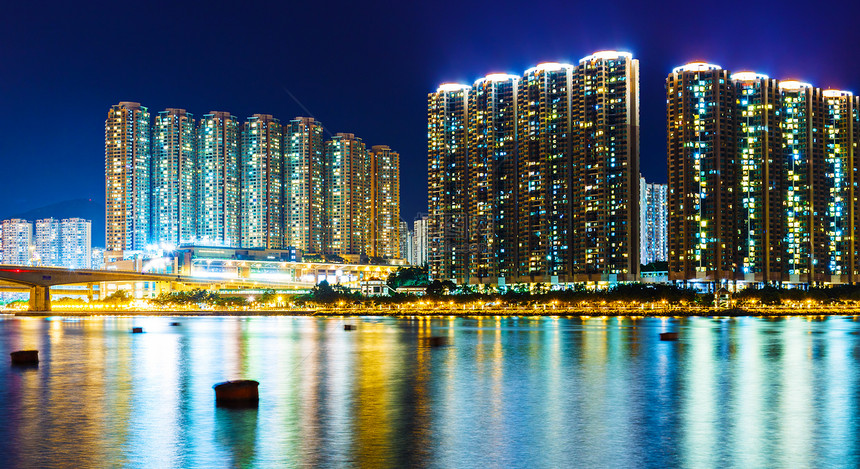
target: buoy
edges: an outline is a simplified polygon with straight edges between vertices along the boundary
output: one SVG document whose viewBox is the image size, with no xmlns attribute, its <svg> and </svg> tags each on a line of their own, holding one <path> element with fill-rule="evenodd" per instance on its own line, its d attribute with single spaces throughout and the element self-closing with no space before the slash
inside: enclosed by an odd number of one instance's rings
<svg viewBox="0 0 860 469">
<path fill-rule="evenodd" d="M 13 365 L 34 365 L 39 363 L 38 354 L 38 350 L 25 350 L 23 351 L 19 351 L 11 352 L 11 361 Z"/>
<path fill-rule="evenodd" d="M 448 337 L 435 336 L 434 337 L 424 338 L 423 341 L 431 347 L 437 347 L 447 345 L 449 344 Z"/>
<path fill-rule="evenodd" d="M 219 405 L 236 406 L 255 406 L 259 400 L 258 390 L 259 382 L 252 380 L 234 380 L 213 384 L 216 397 L 216 402 Z"/>
<path fill-rule="evenodd" d="M 143 331 L 142 327 L 135 327 L 132 329 L 132 333 L 143 333 Z"/>
<path fill-rule="evenodd" d="M 346 331 L 356 330 L 358 328 L 354 325 L 348 324 L 345 324 L 343 328 Z"/>
<path fill-rule="evenodd" d="M 664 333 L 660 333 L 660 340 L 663 341 L 674 341 L 678 340 L 679 336 L 677 332 L 668 332 Z"/>
<path fill-rule="evenodd" d="M 169 325 L 174 326 L 180 326 L 180 323 L 178 322 L 173 322 Z"/>
</svg>

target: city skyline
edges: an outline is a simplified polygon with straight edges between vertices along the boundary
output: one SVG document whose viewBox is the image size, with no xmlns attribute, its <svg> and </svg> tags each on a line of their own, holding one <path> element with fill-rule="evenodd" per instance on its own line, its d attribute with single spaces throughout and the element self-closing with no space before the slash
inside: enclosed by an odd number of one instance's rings
<svg viewBox="0 0 860 469">
<path fill-rule="evenodd" d="M 348 129 L 371 143 L 383 141 L 401 152 L 404 173 L 425 178 L 425 117 L 421 109 L 425 94 L 441 82 L 460 81 L 469 83 L 489 72 L 518 72 L 537 62 L 572 62 L 589 51 L 607 49 L 628 50 L 641 60 L 642 174 L 650 181 L 665 183 L 664 157 L 665 76 L 675 65 L 703 59 L 737 70 L 752 69 L 774 76 L 859 92 L 860 63 L 843 59 L 854 34 L 850 19 L 857 6 L 845 1 L 762 25 L 760 42 L 744 34 L 702 35 L 703 17 L 729 31 L 746 29 L 749 15 L 768 16 L 773 12 L 764 6 L 730 3 L 718 10 L 706 5 L 670 2 L 658 10 L 642 5 L 606 5 L 585 9 L 565 4 L 549 4 L 544 10 L 519 6 L 493 12 L 499 22 L 480 21 L 489 14 L 475 5 L 448 2 L 432 5 L 301 4 L 290 8 L 254 6 L 230 13 L 230 35 L 210 35 L 212 25 L 228 24 L 218 19 L 226 7 L 215 1 L 203 8 L 177 4 L 141 11 L 120 3 L 86 10 L 60 4 L 41 9 L 29 4 L 11 5 L 2 21 L 0 60 L 13 65 L 0 77 L 5 113 L 0 122 L 15 138 L 0 140 L 0 151 L 13 173 L 25 173 L 29 161 L 43 161 L 57 172 L 43 175 L 47 189 L 34 194 L 13 183 L 0 188 L 0 215 L 9 217 L 62 200 L 91 199 L 103 202 L 99 137 L 105 107 L 123 100 L 146 103 L 153 109 L 184 107 L 199 115 L 212 109 L 225 109 L 242 118 L 259 112 L 279 116 L 313 115 L 334 129 Z M 421 187 L 403 193 L 403 218 L 410 221 L 416 212 L 424 211 L 426 197 Z M 45 112 L 64 122 L 63 129 L 47 138 L 35 124 Z M 119 18 L 132 17 L 145 28 L 131 35 Z M 313 38 L 303 49 L 285 46 L 303 38 Z M 457 10 L 462 21 L 447 21 L 444 11 Z M 245 37 L 258 47 L 240 46 L 233 37 Z M 344 16 L 332 22 L 327 13 L 336 7 Z M 197 37 L 206 37 L 211 46 L 195 47 Z M 398 73 L 373 73 L 382 66 L 390 66 Z M 798 11 L 802 4 L 789 2 L 785 11 Z M 64 183 L 67 176 L 74 176 L 73 188 Z M 677 41 L 684 37 L 696 37 L 697 41 Z M 61 68 L 63 80 L 53 79 Z M 367 21 L 344 21 L 348 17 Z"/>
</svg>

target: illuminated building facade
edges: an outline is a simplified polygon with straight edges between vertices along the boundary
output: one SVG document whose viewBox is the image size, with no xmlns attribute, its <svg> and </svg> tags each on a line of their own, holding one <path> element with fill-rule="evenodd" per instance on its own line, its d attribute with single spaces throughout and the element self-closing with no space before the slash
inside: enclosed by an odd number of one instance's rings
<svg viewBox="0 0 860 469">
<path fill-rule="evenodd" d="M 330 140 L 325 142 L 325 178 L 326 184 L 325 195 L 326 225 L 325 240 L 326 252 L 338 255 L 358 255 L 365 254 L 368 242 L 370 214 L 368 208 L 368 201 L 370 197 L 370 158 L 365 144 L 361 139 L 350 133 L 338 133 Z"/>
<path fill-rule="evenodd" d="M 105 141 L 106 221 L 106 237 L 107 249 L 111 251 L 137 250 L 144 249 L 149 242 L 151 213 L 150 208 L 151 201 L 150 116 L 147 108 L 135 102 L 120 102 L 109 110 L 108 117 L 105 122 Z"/>
<path fill-rule="evenodd" d="M 294 247 L 306 253 L 322 253 L 325 235 L 324 220 L 324 157 L 323 128 L 321 123 L 309 117 L 298 117 L 286 124 L 284 132 L 285 210 L 284 245 Z"/>
<path fill-rule="evenodd" d="M 483 283 L 495 283 L 498 277 L 511 278 L 516 273 L 517 231 L 517 113 L 517 97 L 519 77 L 505 74 L 492 74 L 474 82 L 468 102 L 468 216 L 469 276 L 472 282 Z"/>
<path fill-rule="evenodd" d="M 572 64 L 544 63 L 527 70 L 519 83 L 517 102 L 518 187 L 517 191 L 518 219 L 518 248 L 517 252 L 518 276 L 533 281 L 550 281 L 550 277 L 569 273 L 571 224 L 570 209 L 572 176 L 571 157 L 571 91 L 574 70 Z"/>
<path fill-rule="evenodd" d="M 283 189 L 283 129 L 279 120 L 268 114 L 255 114 L 246 120 L 242 129 L 241 164 L 241 247 L 248 248 L 282 249 L 283 245 L 283 205 L 282 201 Z"/>
<path fill-rule="evenodd" d="M 31 265 L 31 254 L 33 226 L 30 222 L 22 219 L 11 219 L 2 221 L 2 252 L 3 254 L 2 263 L 9 265 Z"/>
<path fill-rule="evenodd" d="M 826 232 L 827 271 L 831 283 L 854 283 L 860 270 L 857 265 L 858 257 L 856 240 L 860 226 L 856 187 L 857 181 L 858 161 L 855 160 L 860 134 L 860 122 L 858 122 L 858 109 L 860 102 L 851 92 L 838 90 L 823 90 L 825 117 L 824 127 L 825 161 L 826 208 L 824 212 Z"/>
<path fill-rule="evenodd" d="M 857 277 L 857 207 L 854 175 L 858 169 L 853 156 L 859 141 L 857 99 L 849 91 L 823 90 L 795 80 L 780 81 L 750 72 L 732 74 L 713 65 L 694 63 L 675 69 L 667 81 L 668 146 L 669 156 L 670 279 L 681 281 L 764 283 L 852 283 Z"/>
<path fill-rule="evenodd" d="M 36 220 L 35 225 L 35 250 L 33 258 L 34 264 L 44 266 L 62 266 L 60 253 L 61 251 L 60 226 L 59 221 L 53 218 Z"/>
<path fill-rule="evenodd" d="M 736 262 L 742 280 L 749 282 L 781 281 L 781 263 L 783 216 L 781 189 L 783 163 L 780 124 L 780 108 L 781 102 L 777 80 L 751 72 L 740 72 L 730 76 L 735 88 L 736 114 L 737 200 L 738 256 Z"/>
<path fill-rule="evenodd" d="M 470 85 L 446 84 L 428 96 L 429 241 L 428 256 L 431 277 L 473 283 L 543 282 L 555 284 L 577 281 L 608 282 L 637 280 L 639 271 L 639 161 L 638 62 L 628 53 L 605 51 L 583 58 L 578 66 L 548 62 L 526 70 L 521 77 L 494 73 Z M 468 250 L 468 267 L 463 269 L 464 250 Z"/>
<path fill-rule="evenodd" d="M 400 243 L 400 252 L 398 258 L 404 259 L 408 264 L 412 265 L 412 233 L 408 226 L 408 223 L 404 221 L 400 221 L 399 225 Z"/>
<path fill-rule="evenodd" d="M 444 84 L 428 96 L 428 263 L 430 278 L 452 280 L 461 284 L 468 279 L 467 207 L 468 159 L 468 106 L 470 86 L 458 84 Z"/>
<path fill-rule="evenodd" d="M 783 266 L 784 270 L 783 279 L 791 283 L 809 283 L 830 281 L 826 274 L 829 255 L 827 249 L 827 228 L 825 224 L 825 215 L 828 192 L 824 183 L 824 122 L 825 118 L 824 101 L 821 89 L 796 81 L 781 81 L 779 85 L 781 102 L 782 155 L 784 159 L 783 194 L 784 251 Z"/>
<path fill-rule="evenodd" d="M 640 217 L 640 264 L 645 265 L 655 262 L 663 262 L 668 260 L 668 221 L 667 198 L 668 186 L 664 184 L 646 183 L 644 178 L 640 178 L 640 205 L 639 209 Z"/>
<path fill-rule="evenodd" d="M 197 144 L 198 152 L 198 192 L 197 233 L 198 243 L 203 245 L 236 247 L 240 246 L 240 174 L 239 157 L 240 137 L 238 120 L 229 113 L 213 111 L 203 116 L 199 123 Z"/>
<path fill-rule="evenodd" d="M 729 72 L 716 65 L 694 62 L 674 69 L 667 79 L 667 121 L 669 241 L 669 279 L 673 281 L 697 280 L 714 282 L 734 278 L 734 260 L 736 249 L 735 187 L 735 96 Z"/>
<path fill-rule="evenodd" d="M 196 240 L 197 198 L 197 170 L 195 124 L 192 114 L 183 109 L 169 108 L 156 114 L 153 126 L 152 142 L 152 236 L 151 243 L 169 246 L 192 243 Z"/>
<path fill-rule="evenodd" d="M 400 189 L 399 154 L 383 144 L 371 147 L 370 156 L 370 218 L 369 247 L 367 252 L 368 256 L 392 259 L 401 258 L 400 239 L 400 214 L 399 193 Z"/>
<path fill-rule="evenodd" d="M 573 228 L 572 267 L 576 281 L 633 281 L 639 278 L 640 243 L 639 210 L 639 63 L 628 52 L 602 51 L 581 59 L 575 70 L 573 98 L 574 118 L 574 137 L 572 155 L 572 177 L 575 182 L 572 193 L 571 214 Z"/>
<path fill-rule="evenodd" d="M 79 218 L 64 219 L 60 222 L 61 250 L 61 265 L 73 269 L 87 269 L 91 268 L 92 262 L 92 236 L 91 221 Z"/>
<path fill-rule="evenodd" d="M 413 230 L 412 234 L 413 238 L 412 244 L 413 252 L 411 264 L 419 266 L 424 266 L 427 262 L 428 232 L 428 218 L 426 214 L 421 214 L 413 220 Z"/>
</svg>

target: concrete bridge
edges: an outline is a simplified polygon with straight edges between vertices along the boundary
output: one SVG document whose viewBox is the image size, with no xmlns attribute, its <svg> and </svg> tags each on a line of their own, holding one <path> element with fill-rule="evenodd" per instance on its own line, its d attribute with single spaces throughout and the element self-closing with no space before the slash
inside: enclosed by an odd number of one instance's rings
<svg viewBox="0 0 860 469">
<path fill-rule="evenodd" d="M 169 274 L 142 273 L 138 272 L 71 269 L 60 267 L 36 267 L 9 265 L 0 265 L 0 281 L 28 287 L 30 292 L 29 311 L 50 311 L 51 303 L 50 287 L 62 285 L 88 285 L 91 294 L 93 284 L 103 282 L 127 282 L 150 281 L 202 286 L 216 284 L 222 285 L 226 288 L 275 288 L 286 289 L 309 288 L 314 285 L 298 282 L 285 283 L 275 282 L 263 282 L 242 278 L 233 279 L 194 277 L 187 277 Z"/>
</svg>

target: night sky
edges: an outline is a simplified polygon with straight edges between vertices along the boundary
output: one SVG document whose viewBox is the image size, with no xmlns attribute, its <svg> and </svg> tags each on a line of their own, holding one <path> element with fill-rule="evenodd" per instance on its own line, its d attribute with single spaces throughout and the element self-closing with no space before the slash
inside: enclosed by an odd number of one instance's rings
<svg viewBox="0 0 860 469">
<path fill-rule="evenodd" d="M 417 211 L 426 211 L 426 96 L 442 82 L 459 81 L 469 83 L 490 72 L 520 73 L 543 60 L 577 63 L 580 58 L 603 48 L 630 51 L 640 60 L 641 114 L 641 167 L 648 181 L 666 182 L 664 80 L 674 66 L 701 59 L 734 71 L 748 69 L 782 79 L 797 78 L 821 86 L 860 91 L 860 9 L 851 2 L 665 2 L 636 1 L 463 3 L 459 1 L 331 3 L 312 1 L 171 3 L 115 1 L 81 6 L 84 2 L 6 2 L 0 10 L 0 156 L 3 166 L 0 187 L 0 218 L 68 199 L 104 200 L 104 121 L 110 105 L 123 101 L 141 101 L 153 114 L 168 107 L 186 108 L 198 117 L 212 110 L 228 111 L 242 119 L 254 113 L 270 113 L 284 121 L 299 115 L 313 115 L 331 132 L 353 132 L 369 145 L 386 144 L 401 153 L 402 218 L 410 222 Z"/>
</svg>

